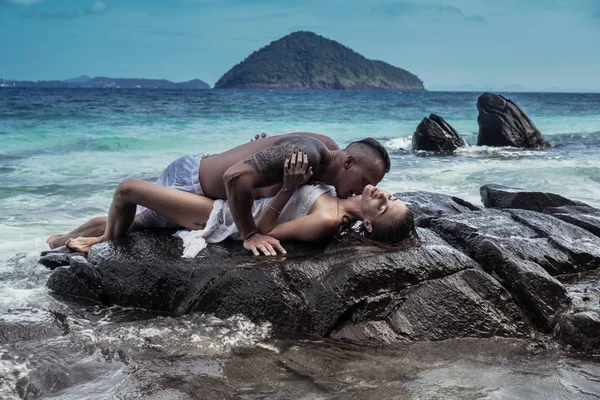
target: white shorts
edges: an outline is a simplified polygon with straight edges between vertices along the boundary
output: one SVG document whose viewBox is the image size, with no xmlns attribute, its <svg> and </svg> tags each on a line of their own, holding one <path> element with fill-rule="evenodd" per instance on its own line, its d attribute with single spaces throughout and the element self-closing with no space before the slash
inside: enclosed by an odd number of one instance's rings
<svg viewBox="0 0 600 400">
<path fill-rule="evenodd" d="M 195 154 L 181 157 L 169 164 L 159 177 L 155 183 L 163 186 L 197 194 L 202 196 L 204 193 L 199 182 L 199 170 L 200 164 L 203 154 Z M 180 226 L 155 212 L 145 207 L 138 205 L 134 222 L 140 228 L 178 228 Z"/>
</svg>

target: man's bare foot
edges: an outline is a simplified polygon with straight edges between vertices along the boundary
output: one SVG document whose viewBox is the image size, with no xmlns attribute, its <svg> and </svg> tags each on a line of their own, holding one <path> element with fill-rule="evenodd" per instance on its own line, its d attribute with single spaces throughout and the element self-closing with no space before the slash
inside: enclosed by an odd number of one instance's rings
<svg viewBox="0 0 600 400">
<path fill-rule="evenodd" d="M 65 235 L 61 234 L 53 234 L 47 239 L 46 243 L 49 245 L 50 249 L 54 249 L 63 245 L 64 244 L 61 240 L 61 238 Z"/>
<path fill-rule="evenodd" d="M 84 253 L 88 253 L 91 247 L 98 243 L 102 242 L 102 237 L 80 237 L 74 238 L 69 239 L 65 242 L 66 246 L 76 251 Z"/>
</svg>

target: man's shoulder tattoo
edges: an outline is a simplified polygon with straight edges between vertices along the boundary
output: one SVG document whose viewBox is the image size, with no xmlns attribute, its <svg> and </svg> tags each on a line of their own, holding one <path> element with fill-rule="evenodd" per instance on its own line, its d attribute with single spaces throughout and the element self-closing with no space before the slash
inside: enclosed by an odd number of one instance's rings
<svg viewBox="0 0 600 400">
<path fill-rule="evenodd" d="M 247 158 L 244 163 L 250 166 L 259 173 L 263 184 L 268 185 L 281 182 L 283 178 L 283 165 L 286 158 L 291 156 L 293 151 L 298 150 L 302 150 L 307 156 L 310 164 L 315 170 L 325 157 L 326 147 L 320 142 L 311 138 L 294 136 L 281 138 L 272 146 L 258 152 Z"/>
</svg>

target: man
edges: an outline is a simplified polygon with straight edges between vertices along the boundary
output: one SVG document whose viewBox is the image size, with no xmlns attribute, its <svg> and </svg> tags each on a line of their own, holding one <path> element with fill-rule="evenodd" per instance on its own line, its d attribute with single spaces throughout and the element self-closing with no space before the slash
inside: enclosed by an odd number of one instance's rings
<svg viewBox="0 0 600 400">
<path fill-rule="evenodd" d="M 274 195 L 281 187 L 284 160 L 295 150 L 300 150 L 308 156 L 308 162 L 313 171 L 312 179 L 335 186 L 338 197 L 345 198 L 354 194 L 360 194 L 367 184 L 376 185 L 390 169 L 390 161 L 386 149 L 374 139 L 369 138 L 352 143 L 341 151 L 334 141 L 324 135 L 301 132 L 284 135 L 268 137 L 250 142 L 215 156 L 204 158 L 201 163 L 199 182 L 206 196 L 215 199 L 227 199 L 233 218 L 244 241 L 244 248 L 256 253 L 258 249 L 266 255 L 275 255 L 276 251 L 285 252 L 277 239 L 258 233 L 251 211 L 253 200 Z"/>
<path fill-rule="evenodd" d="M 312 169 L 312 179 L 335 186 L 338 197 L 345 198 L 354 194 L 360 194 L 367 184 L 376 185 L 390 169 L 390 161 L 386 149 L 374 139 L 369 138 L 352 143 L 342 151 L 332 139 L 325 136 L 311 133 L 300 132 L 283 135 L 266 137 L 246 143 L 219 154 L 207 157 L 181 157 L 187 160 L 185 171 L 171 172 L 168 167 L 158 180 L 161 185 L 192 192 L 213 199 L 227 199 L 232 216 L 244 241 L 244 248 L 256 254 L 275 255 L 277 251 L 286 253 L 278 240 L 258 232 L 251 211 L 254 199 L 272 196 L 276 194 L 282 186 L 284 160 L 295 151 L 302 151 Z M 106 229 L 106 217 L 99 217 L 91 220 L 65 235 L 53 235 L 47 240 L 51 248 L 62 246 L 69 238 L 103 236 Z M 151 210 L 146 209 L 144 213 L 157 221 L 166 219 Z M 160 222 L 153 222 L 145 226 L 162 226 Z M 164 176 L 172 182 L 162 182 Z"/>
</svg>

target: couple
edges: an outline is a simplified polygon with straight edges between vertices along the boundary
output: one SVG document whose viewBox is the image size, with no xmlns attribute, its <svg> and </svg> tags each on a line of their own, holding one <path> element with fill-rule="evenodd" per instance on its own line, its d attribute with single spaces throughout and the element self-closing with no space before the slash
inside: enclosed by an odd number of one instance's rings
<svg viewBox="0 0 600 400">
<path fill-rule="evenodd" d="M 256 254 L 274 255 L 285 252 L 279 240 L 312 241 L 339 235 L 370 244 L 384 244 L 403 247 L 419 243 L 412 213 L 401 201 L 375 186 L 390 169 L 390 161 L 386 149 L 374 139 L 369 138 L 354 142 L 341 150 L 332 139 L 322 135 L 302 132 L 264 138 L 244 144 L 219 154 L 210 156 L 194 155 L 182 157 L 170 164 L 155 183 L 132 179 L 122 182 L 116 189 L 107 217 L 94 218 L 68 233 L 53 235 L 47 240 L 51 248 L 66 245 L 78 251 L 86 252 L 95 244 L 120 237 L 130 232 L 147 228 L 183 228 L 191 230 L 205 229 L 208 222 L 215 221 L 215 212 L 221 212 L 216 225 L 228 225 L 234 229 L 217 229 L 216 238 L 207 238 L 209 242 L 217 242 L 229 236 L 242 238 L 244 248 Z M 359 220 L 363 222 L 358 233 L 353 230 L 350 224 Z M 309 179 L 319 184 L 305 184 Z"/>
</svg>

